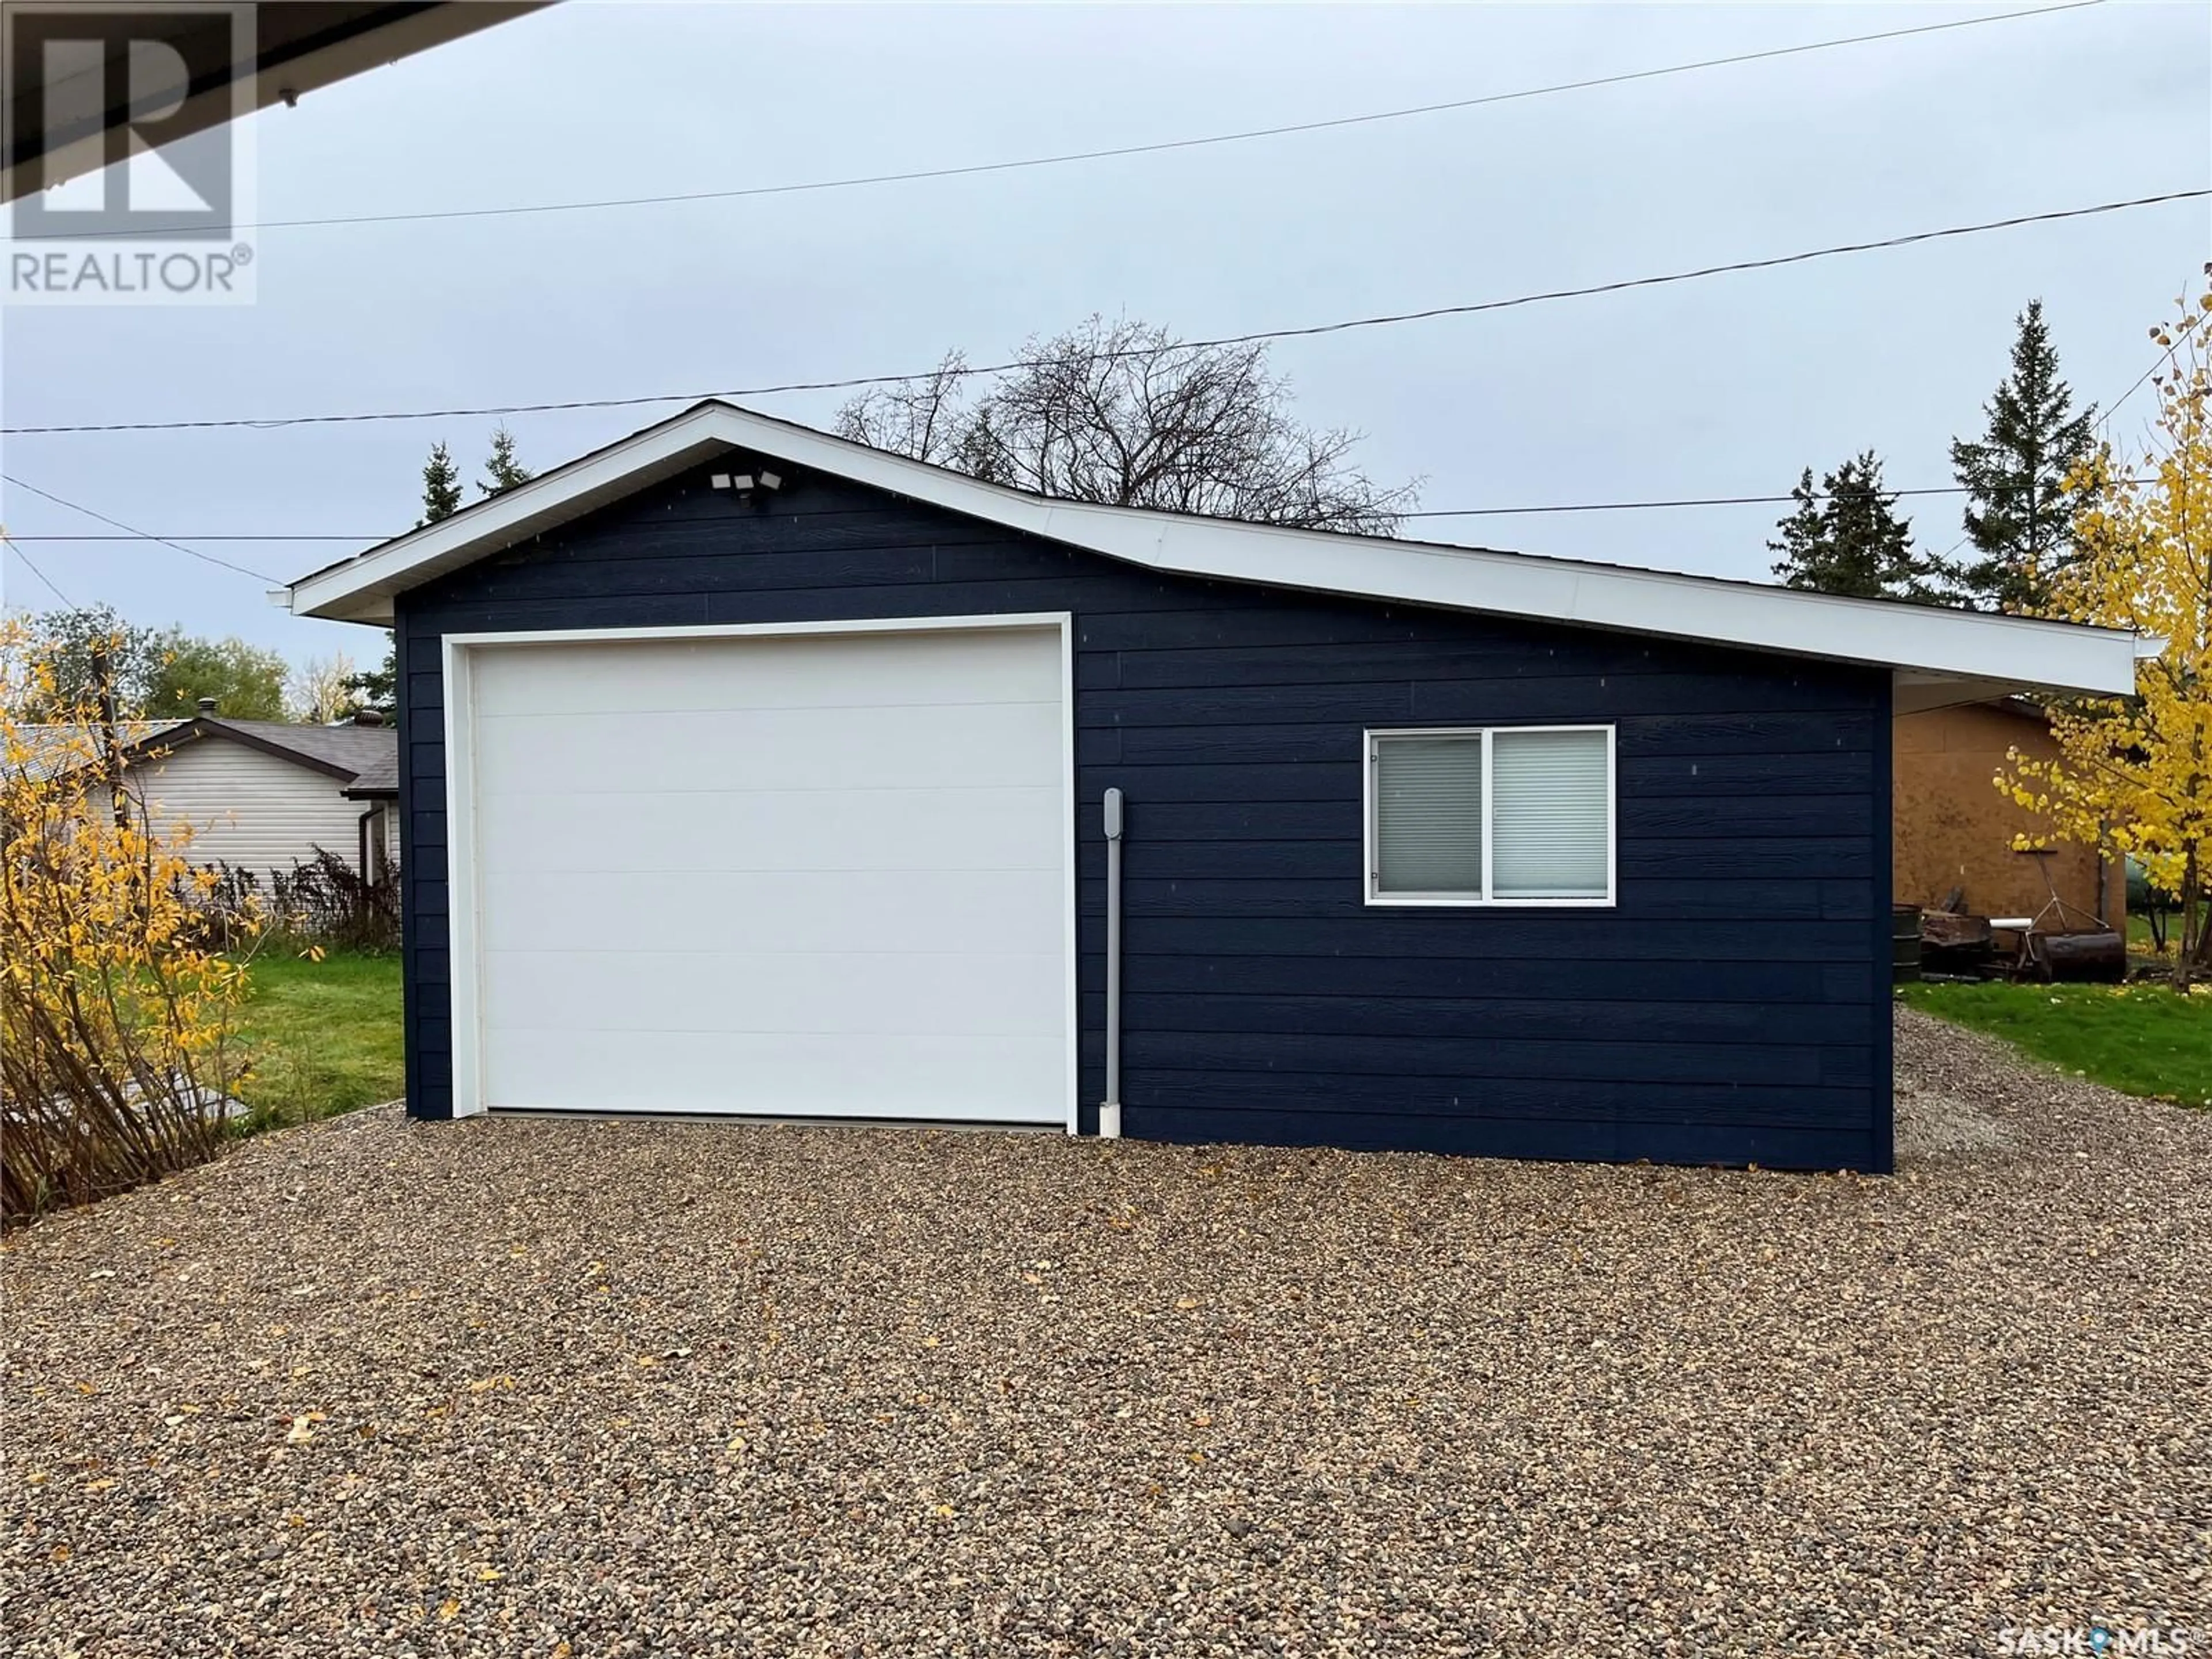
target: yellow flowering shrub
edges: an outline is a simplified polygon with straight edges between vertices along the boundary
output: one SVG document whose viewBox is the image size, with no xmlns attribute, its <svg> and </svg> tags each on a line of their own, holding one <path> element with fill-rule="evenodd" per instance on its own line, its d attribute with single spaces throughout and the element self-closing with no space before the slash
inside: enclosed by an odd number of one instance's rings
<svg viewBox="0 0 2212 1659">
<path fill-rule="evenodd" d="M 2179 302 L 2176 319 L 2150 331 L 2168 355 L 2154 381 L 2160 406 L 2144 454 L 2124 464 L 2108 445 L 2074 477 L 2075 560 L 2054 577 L 2051 614 L 2073 621 L 2131 629 L 2163 642 L 2156 654 L 2139 659 L 2133 698 L 2080 700 L 2051 711 L 2057 755 L 2046 760 L 2012 751 L 1996 784 L 2021 806 L 2047 815 L 2064 837 L 2140 858 L 2157 886 L 2179 896 L 2183 906 L 2175 984 L 2184 989 L 2212 968 L 2212 429 L 2208 429 L 2208 395 L 2212 395 L 2212 294 Z"/>
<path fill-rule="evenodd" d="M 186 855 L 190 830 L 150 827 L 127 768 L 110 780 L 117 746 L 94 700 L 59 687 L 17 624 L 0 622 L 0 1218 L 13 1222 L 56 1205 L 87 1201 L 204 1160 L 220 1147 L 241 1063 L 231 1030 L 246 970 L 210 946 L 213 872 L 194 870 Z M 212 918 L 237 933 L 258 927 L 251 916 Z M 39 724 L 21 718 L 25 708 L 41 711 Z"/>
</svg>

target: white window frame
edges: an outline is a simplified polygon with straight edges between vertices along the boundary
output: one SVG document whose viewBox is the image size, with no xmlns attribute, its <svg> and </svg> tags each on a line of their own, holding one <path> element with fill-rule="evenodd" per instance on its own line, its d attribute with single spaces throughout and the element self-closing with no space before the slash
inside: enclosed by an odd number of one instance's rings
<svg viewBox="0 0 2212 1659">
<path fill-rule="evenodd" d="M 1617 906 L 1618 794 L 1617 728 L 1610 723 L 1553 723 L 1369 728 L 1363 737 L 1363 892 L 1365 904 L 1371 907 L 1510 908 L 1613 908 Z M 1606 739 L 1606 891 L 1601 897 L 1493 897 L 1492 821 L 1494 810 L 1492 733 L 1499 732 L 1603 732 Z M 1481 755 L 1483 830 L 1481 896 L 1455 892 L 1386 894 L 1379 890 L 1379 744 L 1385 740 L 1407 738 L 1462 738 L 1480 740 Z"/>
</svg>

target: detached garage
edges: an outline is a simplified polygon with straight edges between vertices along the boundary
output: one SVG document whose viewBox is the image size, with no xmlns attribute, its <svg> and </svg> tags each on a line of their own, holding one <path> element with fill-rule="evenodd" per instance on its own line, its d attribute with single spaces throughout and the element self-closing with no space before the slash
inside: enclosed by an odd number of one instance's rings
<svg viewBox="0 0 2212 1659">
<path fill-rule="evenodd" d="M 409 1110 L 434 1119 L 494 1109 L 1054 1126 L 1077 1133 L 1885 1170 L 1889 1165 L 1889 730 L 1893 713 L 1982 699 L 2021 686 L 2111 694 L 2131 687 L 2134 641 L 2112 632 L 1475 550 L 1287 530 L 1033 497 L 712 403 L 295 584 L 295 612 L 393 626 L 400 669 Z"/>
</svg>

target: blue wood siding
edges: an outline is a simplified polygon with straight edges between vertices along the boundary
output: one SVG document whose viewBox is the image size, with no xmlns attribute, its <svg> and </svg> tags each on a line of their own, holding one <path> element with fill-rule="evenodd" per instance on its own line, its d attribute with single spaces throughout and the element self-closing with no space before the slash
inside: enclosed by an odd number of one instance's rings
<svg viewBox="0 0 2212 1659">
<path fill-rule="evenodd" d="M 1124 1128 L 1140 1138 L 1887 1170 L 1890 1161 L 1887 675 L 1733 650 L 1164 575 L 831 479 L 800 477 L 780 498 L 750 506 L 706 488 L 705 467 L 401 597 L 409 1109 L 432 1118 L 451 1112 L 451 1056 L 441 636 L 447 632 L 1063 611 L 1075 616 L 1085 1129 L 1103 1085 L 1103 789 L 1127 792 Z M 1375 909 L 1362 902 L 1362 733 L 1366 726 L 1601 721 L 1618 726 L 1619 906 L 1609 909 Z"/>
</svg>

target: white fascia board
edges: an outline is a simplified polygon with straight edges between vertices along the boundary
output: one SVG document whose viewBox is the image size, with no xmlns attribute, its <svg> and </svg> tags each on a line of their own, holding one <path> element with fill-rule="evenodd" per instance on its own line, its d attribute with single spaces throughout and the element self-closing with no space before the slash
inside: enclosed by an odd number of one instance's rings
<svg viewBox="0 0 2212 1659">
<path fill-rule="evenodd" d="M 2125 632 L 1944 608 L 1836 597 L 1752 583 L 1528 555 L 1273 526 L 1036 497 L 723 404 L 708 404 L 293 586 L 295 613 L 359 621 L 388 621 L 392 595 L 669 476 L 725 447 L 740 447 L 1040 537 L 1149 568 L 1178 574 L 1687 640 L 2022 687 L 2117 695 L 2132 692 L 2136 637 Z"/>
<path fill-rule="evenodd" d="M 699 409 L 554 470 L 456 514 L 301 579 L 289 586 L 290 610 L 296 615 L 381 623 L 391 620 L 392 596 L 682 471 L 725 449 L 732 441 L 716 431 L 715 409 Z"/>
</svg>

